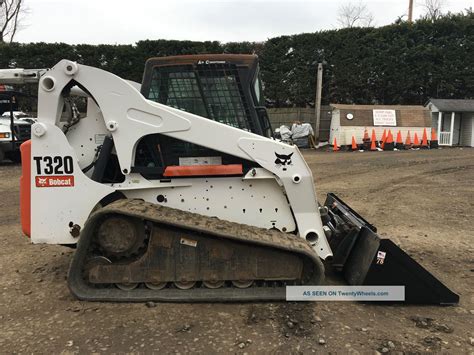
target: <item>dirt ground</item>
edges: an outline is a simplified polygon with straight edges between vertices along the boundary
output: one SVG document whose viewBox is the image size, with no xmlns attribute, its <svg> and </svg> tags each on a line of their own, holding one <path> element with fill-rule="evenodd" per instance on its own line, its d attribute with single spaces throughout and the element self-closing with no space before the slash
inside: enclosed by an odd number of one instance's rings
<svg viewBox="0 0 474 355">
<path fill-rule="evenodd" d="M 19 220 L 18 190 L 19 166 L 4 164 L 0 166 L 1 216 L 0 241 L 0 353 L 29 353 L 144 352 L 161 351 L 169 353 L 199 352 L 204 353 L 313 353 L 361 353 L 390 352 L 421 353 L 427 351 L 450 353 L 474 353 L 474 260 L 473 256 L 474 184 L 474 149 L 455 149 L 428 151 L 358 153 L 306 152 L 305 157 L 313 171 L 320 202 L 324 201 L 325 192 L 335 192 L 377 227 L 382 235 L 388 236 L 462 297 L 459 306 L 449 307 L 362 304 L 349 302 L 207 304 L 157 304 L 152 307 L 142 304 L 86 303 L 75 300 L 67 289 L 66 276 L 72 250 L 59 246 L 33 245 L 22 235 Z"/>
</svg>

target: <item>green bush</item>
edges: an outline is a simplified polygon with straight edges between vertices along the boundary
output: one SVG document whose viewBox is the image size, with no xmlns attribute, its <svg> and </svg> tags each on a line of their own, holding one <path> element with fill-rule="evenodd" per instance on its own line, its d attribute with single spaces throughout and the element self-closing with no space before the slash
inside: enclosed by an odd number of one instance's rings
<svg viewBox="0 0 474 355">
<path fill-rule="evenodd" d="M 60 43 L 0 44 L 0 69 L 13 66 L 28 68 L 50 67 L 63 58 L 98 67 L 112 72 L 124 78 L 140 82 L 145 61 L 148 57 L 203 53 L 255 53 L 259 55 L 266 97 L 275 106 L 297 105 L 302 106 L 314 103 L 316 68 L 318 62 L 325 62 L 324 70 L 323 103 L 390 104 L 423 104 L 431 97 L 456 98 L 474 98 L 474 15 L 470 10 L 465 14 L 450 14 L 436 21 L 420 20 L 411 25 L 404 22 L 378 28 L 351 28 L 271 38 L 262 43 L 247 42 L 231 43 L 160 40 L 140 41 L 134 45 L 71 45 Z"/>
</svg>

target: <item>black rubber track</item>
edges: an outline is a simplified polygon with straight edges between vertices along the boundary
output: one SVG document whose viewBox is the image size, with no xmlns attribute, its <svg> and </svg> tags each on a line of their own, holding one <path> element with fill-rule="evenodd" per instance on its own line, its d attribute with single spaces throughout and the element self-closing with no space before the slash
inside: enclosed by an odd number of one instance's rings
<svg viewBox="0 0 474 355">
<path fill-rule="evenodd" d="M 90 301 L 139 302 L 149 301 L 172 302 L 226 302 L 249 301 L 272 301 L 285 300 L 286 292 L 285 286 L 254 286 L 243 289 L 232 287 L 225 287 L 217 289 L 210 289 L 203 287 L 198 287 L 187 290 L 182 290 L 175 288 L 167 288 L 160 290 L 153 290 L 140 287 L 130 291 L 121 290 L 113 286 L 109 287 L 95 287 L 84 280 L 83 269 L 94 233 L 96 223 L 107 214 L 117 214 L 137 218 L 154 223 L 195 231 L 211 236 L 236 240 L 291 252 L 298 254 L 313 266 L 311 278 L 308 284 L 315 285 L 321 284 L 324 278 L 324 267 L 318 256 L 307 241 L 294 235 L 221 220 L 214 217 L 209 217 L 148 203 L 141 200 L 130 200 L 126 199 L 114 202 L 91 215 L 81 232 L 81 236 L 68 273 L 68 286 L 73 295 L 81 300 Z"/>
</svg>

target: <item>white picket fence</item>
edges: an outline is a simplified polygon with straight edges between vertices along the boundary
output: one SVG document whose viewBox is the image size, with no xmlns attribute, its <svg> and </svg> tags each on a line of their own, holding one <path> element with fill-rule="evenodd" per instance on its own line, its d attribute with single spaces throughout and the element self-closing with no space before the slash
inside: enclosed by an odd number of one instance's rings
<svg viewBox="0 0 474 355">
<path fill-rule="evenodd" d="M 449 147 L 450 143 L 451 133 L 449 132 L 440 132 L 439 137 L 439 145 L 448 145 Z"/>
</svg>

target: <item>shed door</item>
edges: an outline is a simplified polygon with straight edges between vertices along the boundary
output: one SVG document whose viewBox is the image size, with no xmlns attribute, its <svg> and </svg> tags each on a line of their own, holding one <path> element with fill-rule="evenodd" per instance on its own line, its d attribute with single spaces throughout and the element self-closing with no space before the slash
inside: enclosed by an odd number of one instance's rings
<svg viewBox="0 0 474 355">
<path fill-rule="evenodd" d="M 453 145 L 459 145 L 460 143 L 460 137 L 461 119 L 460 114 L 455 114 L 453 133 Z"/>
</svg>

